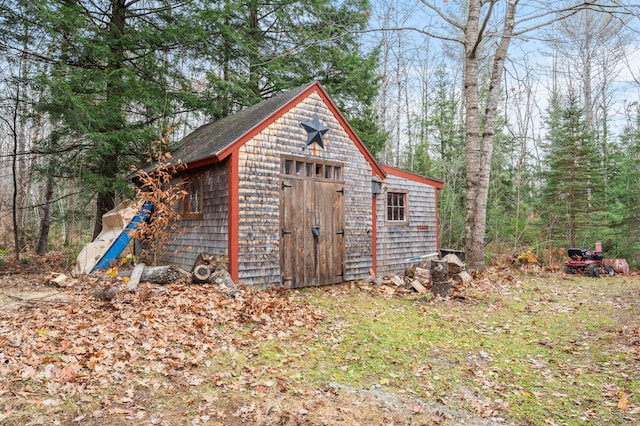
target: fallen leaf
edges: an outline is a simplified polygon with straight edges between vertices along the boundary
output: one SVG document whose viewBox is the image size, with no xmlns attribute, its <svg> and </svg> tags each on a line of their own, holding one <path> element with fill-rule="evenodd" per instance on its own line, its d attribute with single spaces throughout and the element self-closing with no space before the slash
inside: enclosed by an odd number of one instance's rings
<svg viewBox="0 0 640 426">
<path fill-rule="evenodd" d="M 617 404 L 617 408 L 623 411 L 626 411 L 627 409 L 628 401 L 626 395 L 624 391 L 620 391 L 619 393 L 620 397 Z"/>
</svg>

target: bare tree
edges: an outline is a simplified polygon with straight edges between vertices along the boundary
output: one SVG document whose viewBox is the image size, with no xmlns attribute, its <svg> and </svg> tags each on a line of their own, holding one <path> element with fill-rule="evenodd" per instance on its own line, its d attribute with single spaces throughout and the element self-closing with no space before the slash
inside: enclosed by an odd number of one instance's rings
<svg viewBox="0 0 640 426">
<path fill-rule="evenodd" d="M 504 104 L 503 109 L 510 112 L 506 118 L 506 129 L 515 142 L 515 150 L 511 165 L 515 174 L 514 198 L 513 203 L 515 207 L 515 226 L 513 230 L 513 243 L 512 248 L 515 252 L 522 243 L 522 238 L 526 230 L 526 221 L 520 219 L 529 213 L 524 202 L 526 189 L 534 186 L 533 179 L 539 167 L 540 159 L 537 148 L 536 133 L 539 132 L 538 125 L 534 117 L 541 117 L 542 113 L 536 99 L 537 88 L 539 83 L 532 66 L 526 61 L 505 67 L 508 76 L 505 76 Z M 507 80 L 512 83 L 507 86 Z"/>
</svg>

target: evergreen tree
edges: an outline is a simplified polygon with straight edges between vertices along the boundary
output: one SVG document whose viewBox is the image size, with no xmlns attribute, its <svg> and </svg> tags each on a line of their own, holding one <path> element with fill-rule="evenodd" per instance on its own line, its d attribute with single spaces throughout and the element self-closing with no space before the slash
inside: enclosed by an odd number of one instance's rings
<svg viewBox="0 0 640 426">
<path fill-rule="evenodd" d="M 434 90 L 425 94 L 424 105 L 424 119 L 415 116 L 414 120 L 417 124 L 417 141 L 407 146 L 405 167 L 410 171 L 427 176 L 434 176 L 444 181 L 444 189 L 439 193 L 438 200 L 440 242 L 444 247 L 459 248 L 464 247 L 464 217 L 459 213 L 464 210 L 465 189 L 464 160 L 460 153 L 464 151 L 464 124 L 459 118 L 458 111 L 460 107 L 455 84 L 449 77 L 445 65 L 440 65 L 435 72 Z"/>
<path fill-rule="evenodd" d="M 604 178 L 599 154 L 596 149 L 584 112 L 578 103 L 577 96 L 572 91 L 565 100 L 555 97 L 551 100 L 547 124 L 549 129 L 543 192 L 541 211 L 550 239 L 566 243 L 573 247 L 580 245 L 593 245 L 591 239 L 596 237 L 602 228 L 607 226 L 603 215 L 603 194 Z"/>
<path fill-rule="evenodd" d="M 611 217 L 611 236 L 604 241 L 604 248 L 607 253 L 607 257 L 616 258 L 626 258 L 633 267 L 640 267 L 639 257 L 640 259 L 640 235 L 637 231 L 640 227 L 640 166 L 640 117 L 636 117 L 637 122 L 635 127 L 629 127 L 625 129 L 619 143 L 613 146 L 610 159 L 611 163 L 609 169 L 611 173 L 608 181 L 607 204 L 609 213 Z"/>
<path fill-rule="evenodd" d="M 285 90 L 317 80 L 322 83 L 368 148 L 374 153 L 382 149 L 386 137 L 377 127 L 373 104 L 379 85 L 375 70 L 378 56 L 376 51 L 364 52 L 358 32 L 366 27 L 368 0 L 351 0 L 337 3 L 329 0 L 300 1 L 280 0 L 265 2 L 253 0 L 195 3 L 194 15 L 198 24 L 193 27 L 198 36 L 193 38 L 198 47 L 190 63 L 195 73 L 199 73 L 207 82 L 207 91 L 211 96 L 210 100 L 202 97 L 199 101 L 211 118 L 217 119 Z"/>
<path fill-rule="evenodd" d="M 104 213 L 113 208 L 118 197 L 130 190 L 125 176 L 131 165 L 141 161 L 148 145 L 161 131 L 175 111 L 177 98 L 175 88 L 180 82 L 179 73 L 166 58 L 173 53 L 178 30 L 184 23 L 180 18 L 180 6 L 173 6 L 171 1 L 143 3 L 112 0 L 101 4 L 61 0 L 37 2 L 33 13 L 37 26 L 45 33 L 46 49 L 34 55 L 35 59 L 47 64 L 37 81 L 42 97 L 34 107 L 48 116 L 54 128 L 52 136 L 41 141 L 41 151 L 57 158 L 58 177 L 78 177 L 90 195 L 96 194 L 96 222 L 94 228 L 94 238 L 101 229 L 101 218 Z M 59 158 L 62 152 L 67 154 L 63 161 Z"/>
</svg>

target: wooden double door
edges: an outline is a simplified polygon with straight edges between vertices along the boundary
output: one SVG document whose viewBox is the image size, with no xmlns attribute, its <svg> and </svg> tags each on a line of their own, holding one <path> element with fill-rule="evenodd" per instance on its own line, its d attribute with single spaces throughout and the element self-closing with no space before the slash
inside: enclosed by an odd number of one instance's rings
<svg viewBox="0 0 640 426">
<path fill-rule="evenodd" d="M 345 250 L 344 217 L 344 182 L 342 178 L 343 168 L 341 164 L 312 161 L 307 159 L 283 158 L 280 207 L 281 239 L 280 243 L 281 251 L 280 263 L 283 286 L 290 288 L 296 288 L 334 284 L 344 281 Z"/>
</svg>

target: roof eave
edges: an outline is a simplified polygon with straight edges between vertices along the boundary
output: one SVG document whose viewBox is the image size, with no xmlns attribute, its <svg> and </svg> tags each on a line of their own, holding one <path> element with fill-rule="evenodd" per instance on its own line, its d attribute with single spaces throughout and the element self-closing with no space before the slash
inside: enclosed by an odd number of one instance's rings
<svg viewBox="0 0 640 426">
<path fill-rule="evenodd" d="M 410 172 L 393 167 L 384 165 L 382 167 L 388 174 L 400 177 L 432 186 L 438 189 L 444 188 L 444 182 L 436 179 L 430 178 L 411 172 Z"/>
</svg>

